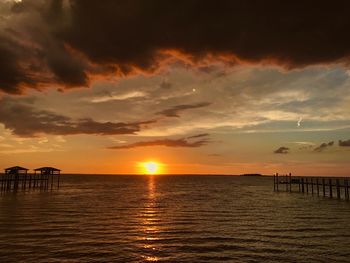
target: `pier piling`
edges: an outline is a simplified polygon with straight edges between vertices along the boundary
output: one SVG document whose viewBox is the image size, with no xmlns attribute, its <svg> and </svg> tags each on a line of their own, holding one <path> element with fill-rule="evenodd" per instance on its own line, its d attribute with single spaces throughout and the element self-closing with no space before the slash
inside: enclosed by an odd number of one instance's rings
<svg viewBox="0 0 350 263">
<path fill-rule="evenodd" d="M 301 179 L 302 185 L 302 193 L 306 192 L 303 190 L 305 190 L 304 187 L 304 178 Z"/>
<path fill-rule="evenodd" d="M 332 179 L 329 179 L 329 194 L 332 199 L 333 196 L 333 192 Z"/>
<path fill-rule="evenodd" d="M 336 186 L 337 194 L 337 198 L 340 199 L 340 188 L 339 179 L 336 179 Z"/>
<path fill-rule="evenodd" d="M 57 189 L 59 188 L 60 180 L 60 170 L 56 168 L 50 167 L 44 167 L 38 168 L 34 170 L 34 174 L 29 174 L 28 169 L 18 166 L 13 166 L 15 167 L 6 168 L 4 174 L 0 176 L 0 192 L 12 191 L 16 192 L 19 190 L 26 191 L 26 189 L 38 189 L 43 190 L 54 189 L 55 183 L 55 177 L 57 177 Z M 51 184 L 49 183 L 51 179 Z"/>
<path fill-rule="evenodd" d="M 292 177 L 291 173 L 284 175 L 280 176 L 277 172 L 273 177 L 274 185 L 274 191 L 279 191 L 279 184 L 285 184 L 285 191 L 290 193 L 297 192 L 315 195 L 317 193 L 318 197 L 322 195 L 325 197 L 327 196 L 331 198 L 335 197 L 340 200 L 341 199 L 348 201 L 350 200 L 350 193 L 349 191 L 350 187 L 349 182 L 349 178 L 343 177 L 311 177 L 304 177 L 294 176 Z M 293 191 L 293 185 L 297 184 L 298 186 L 296 191 Z"/>
<path fill-rule="evenodd" d="M 289 191 L 292 192 L 292 182 L 291 173 L 289 173 Z"/>
</svg>

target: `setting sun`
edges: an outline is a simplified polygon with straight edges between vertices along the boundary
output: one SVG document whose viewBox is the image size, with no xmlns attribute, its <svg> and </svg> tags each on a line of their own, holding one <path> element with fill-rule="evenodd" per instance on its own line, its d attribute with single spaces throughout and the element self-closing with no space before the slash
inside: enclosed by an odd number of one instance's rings
<svg viewBox="0 0 350 263">
<path fill-rule="evenodd" d="M 155 162 L 145 162 L 143 165 L 144 170 L 146 174 L 155 174 L 159 172 L 159 164 Z"/>
</svg>

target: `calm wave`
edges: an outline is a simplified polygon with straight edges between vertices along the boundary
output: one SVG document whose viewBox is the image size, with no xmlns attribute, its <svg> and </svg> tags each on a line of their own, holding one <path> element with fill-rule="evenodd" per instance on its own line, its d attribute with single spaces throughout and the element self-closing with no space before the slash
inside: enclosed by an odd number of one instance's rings
<svg viewBox="0 0 350 263">
<path fill-rule="evenodd" d="M 174 262 L 345 262 L 350 262 L 350 203 L 334 199 L 311 197 L 296 193 L 273 193 L 272 178 L 266 177 L 192 176 L 136 176 L 64 175 L 61 190 L 50 192 L 35 191 L 15 194 L 9 193 L 0 195 L 0 262 L 145 262 L 149 261 Z"/>
</svg>

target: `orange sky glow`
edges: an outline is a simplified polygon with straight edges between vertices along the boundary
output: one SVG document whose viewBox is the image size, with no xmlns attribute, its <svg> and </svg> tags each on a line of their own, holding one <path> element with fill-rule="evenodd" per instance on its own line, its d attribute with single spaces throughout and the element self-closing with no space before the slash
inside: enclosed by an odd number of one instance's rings
<svg viewBox="0 0 350 263">
<path fill-rule="evenodd" d="M 16 165 L 32 168 L 47 166 L 59 167 L 65 173 L 120 174 L 140 174 L 149 173 L 142 163 L 159 162 L 155 174 L 196 174 L 291 173 L 295 175 L 350 175 L 350 74 L 349 65 L 350 43 L 347 32 L 341 33 L 349 26 L 347 9 L 338 6 L 330 10 L 328 4 L 318 3 L 319 16 L 312 5 L 300 6 L 294 2 L 253 3 L 244 0 L 238 5 L 233 1 L 222 1 L 213 8 L 210 2 L 195 2 L 172 5 L 164 1 L 125 1 L 110 1 L 106 4 L 90 1 L 53 1 L 51 5 L 43 1 L 0 1 L 0 169 Z M 318 23 L 327 24 L 320 35 Z M 267 13 L 261 16 L 256 16 L 262 9 Z M 290 34 L 297 28 L 299 34 Z"/>
</svg>

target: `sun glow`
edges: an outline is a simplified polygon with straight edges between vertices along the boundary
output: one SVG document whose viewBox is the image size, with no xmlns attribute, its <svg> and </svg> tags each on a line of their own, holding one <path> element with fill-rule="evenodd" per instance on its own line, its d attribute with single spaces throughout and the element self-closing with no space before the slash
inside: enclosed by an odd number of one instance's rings
<svg viewBox="0 0 350 263">
<path fill-rule="evenodd" d="M 153 160 L 148 160 L 150 161 L 140 162 L 138 164 L 138 173 L 143 174 L 153 175 L 158 174 L 163 174 L 164 172 L 164 164 L 161 163 Z"/>
<path fill-rule="evenodd" d="M 146 162 L 142 165 L 144 166 L 144 170 L 146 174 L 157 174 L 159 170 L 159 164 L 155 162 Z"/>
</svg>

